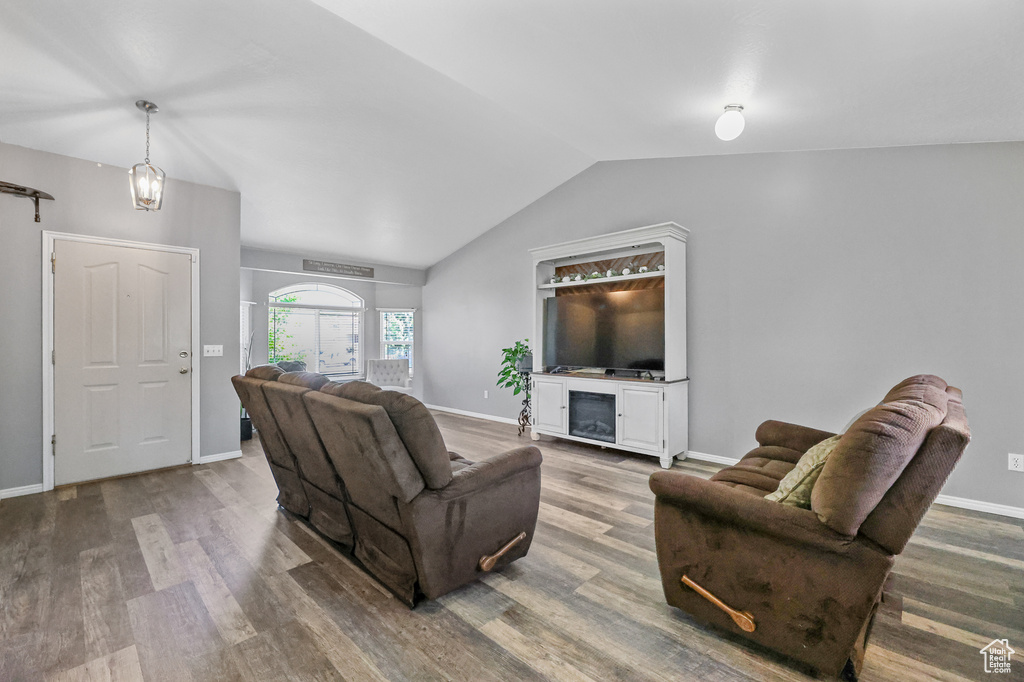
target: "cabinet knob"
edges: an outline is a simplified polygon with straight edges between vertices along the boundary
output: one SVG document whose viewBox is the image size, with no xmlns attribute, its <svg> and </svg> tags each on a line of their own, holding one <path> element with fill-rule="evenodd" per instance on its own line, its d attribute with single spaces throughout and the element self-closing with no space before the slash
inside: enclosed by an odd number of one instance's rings
<svg viewBox="0 0 1024 682">
<path fill-rule="evenodd" d="M 616 416 L 621 417 L 624 415 L 622 413 L 617 413 L 619 414 Z"/>
</svg>

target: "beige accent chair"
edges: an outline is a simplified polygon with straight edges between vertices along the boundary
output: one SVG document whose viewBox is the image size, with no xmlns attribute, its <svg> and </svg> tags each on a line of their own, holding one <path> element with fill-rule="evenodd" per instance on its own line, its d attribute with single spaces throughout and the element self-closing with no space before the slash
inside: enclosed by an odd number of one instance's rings
<svg viewBox="0 0 1024 682">
<path fill-rule="evenodd" d="M 411 381 L 409 375 L 409 359 L 369 359 L 367 363 L 367 382 L 386 390 L 397 391 L 403 393 L 411 393 Z"/>
</svg>

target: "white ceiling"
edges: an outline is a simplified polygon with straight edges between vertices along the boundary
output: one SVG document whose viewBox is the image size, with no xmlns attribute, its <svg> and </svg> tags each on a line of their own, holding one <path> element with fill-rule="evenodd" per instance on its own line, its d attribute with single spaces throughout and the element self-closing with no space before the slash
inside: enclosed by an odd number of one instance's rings
<svg viewBox="0 0 1024 682">
<path fill-rule="evenodd" d="M 222 1 L 0 0 L 0 141 L 127 167 L 142 160 L 145 119 L 132 103 L 140 97 L 158 102 L 162 112 L 153 118 L 153 160 L 172 177 L 241 191 L 243 244 L 307 253 L 344 253 L 353 259 L 422 267 L 429 266 L 590 165 L 594 160 L 1024 139 L 1024 50 L 1024 2 L 982 0 L 862 0 L 854 4 L 808 0 L 768 4 L 754 0 L 516 0 L 284 0 Z M 746 105 L 747 130 L 729 144 L 714 138 L 713 122 L 730 101 Z"/>
</svg>

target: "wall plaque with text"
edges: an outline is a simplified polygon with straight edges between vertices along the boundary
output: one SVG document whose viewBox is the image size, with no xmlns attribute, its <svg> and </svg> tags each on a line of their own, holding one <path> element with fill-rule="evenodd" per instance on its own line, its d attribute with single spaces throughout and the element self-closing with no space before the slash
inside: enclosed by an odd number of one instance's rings
<svg viewBox="0 0 1024 682">
<path fill-rule="evenodd" d="M 374 268 L 347 264 L 336 263 L 318 260 L 307 259 L 303 259 L 303 270 L 307 271 L 350 276 L 370 278 L 374 278 Z"/>
</svg>

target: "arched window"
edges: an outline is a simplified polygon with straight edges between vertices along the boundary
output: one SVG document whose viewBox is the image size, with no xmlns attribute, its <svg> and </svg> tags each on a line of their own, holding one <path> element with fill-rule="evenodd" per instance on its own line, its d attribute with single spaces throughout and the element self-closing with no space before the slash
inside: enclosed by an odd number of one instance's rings
<svg viewBox="0 0 1024 682">
<path fill-rule="evenodd" d="M 360 335 L 364 302 L 362 298 L 347 290 L 327 284 L 310 282 L 291 285 L 271 292 L 268 297 L 269 313 L 268 336 L 269 362 L 301 361 L 306 363 L 307 370 L 337 376 L 355 376 L 362 373 Z"/>
</svg>

